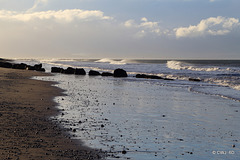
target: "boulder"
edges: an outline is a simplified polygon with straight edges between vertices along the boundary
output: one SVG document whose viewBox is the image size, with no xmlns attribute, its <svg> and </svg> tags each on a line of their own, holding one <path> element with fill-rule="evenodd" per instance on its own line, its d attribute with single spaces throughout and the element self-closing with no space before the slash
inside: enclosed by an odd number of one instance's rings
<svg viewBox="0 0 240 160">
<path fill-rule="evenodd" d="M 137 73 L 136 78 L 142 78 L 155 79 L 164 79 L 162 77 L 154 75 L 138 74 Z"/>
<path fill-rule="evenodd" d="M 168 78 L 164 78 L 164 80 L 169 80 L 173 81 L 175 79 Z"/>
<path fill-rule="evenodd" d="M 147 78 L 152 79 L 164 79 L 162 77 L 154 75 L 148 75 Z"/>
<path fill-rule="evenodd" d="M 76 68 L 75 73 L 77 75 L 86 75 L 86 73 L 84 69 L 82 68 Z"/>
<path fill-rule="evenodd" d="M 34 66 L 34 70 L 39 71 L 41 71 L 42 68 L 42 64 L 35 64 Z"/>
<path fill-rule="evenodd" d="M 63 73 L 68 74 L 74 74 L 75 73 L 75 69 L 71 67 L 69 67 L 65 70 L 64 71 Z"/>
<path fill-rule="evenodd" d="M 138 74 L 137 73 L 136 78 L 147 78 L 147 75 L 143 74 Z"/>
<path fill-rule="evenodd" d="M 98 71 L 90 70 L 89 73 L 90 76 L 96 76 L 101 75 Z"/>
<path fill-rule="evenodd" d="M 21 64 L 13 64 L 12 68 L 15 69 L 26 69 L 27 67 L 28 66 L 24 63 L 19 63 Z"/>
<path fill-rule="evenodd" d="M 200 82 L 201 80 L 201 79 L 189 78 L 189 82 L 190 81 Z"/>
<path fill-rule="evenodd" d="M 124 70 L 119 68 L 115 70 L 114 71 L 114 77 L 128 77 L 127 72 Z"/>
<path fill-rule="evenodd" d="M 12 68 L 13 64 L 12 66 L 12 63 L 6 62 L 0 62 L 0 67 L 7 68 Z"/>
<path fill-rule="evenodd" d="M 40 70 L 37 71 L 44 72 L 45 72 L 45 68 L 41 68 Z"/>
<path fill-rule="evenodd" d="M 27 70 L 35 70 L 35 67 L 30 65 L 27 65 L 26 71 Z"/>
<path fill-rule="evenodd" d="M 61 73 L 63 70 L 63 68 L 57 67 L 51 67 L 51 72 L 54 73 Z"/>
<path fill-rule="evenodd" d="M 104 72 L 100 75 L 105 76 L 113 76 L 113 73 L 108 72 Z"/>
</svg>

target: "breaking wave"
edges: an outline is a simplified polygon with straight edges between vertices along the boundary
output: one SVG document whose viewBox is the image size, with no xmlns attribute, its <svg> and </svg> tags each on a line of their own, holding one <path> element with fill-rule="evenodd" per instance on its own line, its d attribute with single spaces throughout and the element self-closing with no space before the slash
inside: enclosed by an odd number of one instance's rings
<svg viewBox="0 0 240 160">
<path fill-rule="evenodd" d="M 209 71 L 207 72 L 214 71 L 218 71 L 221 69 L 217 67 L 201 68 L 197 67 L 185 64 L 185 63 L 178 61 L 168 61 L 167 63 L 167 67 L 171 69 L 178 70 L 185 70 L 200 71 Z"/>
<path fill-rule="evenodd" d="M 104 59 L 101 59 L 94 62 L 107 63 L 117 65 L 123 65 L 127 64 L 127 60 L 122 59 L 124 60 L 115 60 L 107 58 L 102 58 Z"/>
</svg>

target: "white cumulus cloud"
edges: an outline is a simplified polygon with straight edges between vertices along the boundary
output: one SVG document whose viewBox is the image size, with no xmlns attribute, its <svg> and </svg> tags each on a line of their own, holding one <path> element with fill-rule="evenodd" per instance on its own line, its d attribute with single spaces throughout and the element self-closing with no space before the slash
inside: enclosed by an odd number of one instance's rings
<svg viewBox="0 0 240 160">
<path fill-rule="evenodd" d="M 183 27 L 175 28 L 174 31 L 177 38 L 186 37 L 196 37 L 208 35 L 225 35 L 231 32 L 235 27 L 240 26 L 239 19 L 233 18 L 227 18 L 219 16 L 217 17 L 212 17 L 205 19 L 201 20 L 199 24 L 195 25 L 191 25 L 188 27 Z"/>
<path fill-rule="evenodd" d="M 63 10 L 53 11 L 53 10 L 37 12 L 20 12 L 1 10 L 0 13 L 0 20 L 20 21 L 26 22 L 34 20 L 53 20 L 61 22 L 71 22 L 74 20 L 103 20 L 112 19 L 112 17 L 106 16 L 103 15 L 105 14 L 101 11 L 95 10 L 89 10 L 71 9 L 65 9 L 67 10 Z"/>
<path fill-rule="evenodd" d="M 129 20 L 124 23 L 124 26 L 128 28 L 134 28 L 138 29 L 138 33 L 136 35 L 139 37 L 143 37 L 149 33 L 153 33 L 159 35 L 161 35 L 161 31 L 160 29 L 159 22 L 157 22 L 149 21 L 146 17 L 142 17 L 140 23 L 136 23 L 135 20 Z"/>
</svg>

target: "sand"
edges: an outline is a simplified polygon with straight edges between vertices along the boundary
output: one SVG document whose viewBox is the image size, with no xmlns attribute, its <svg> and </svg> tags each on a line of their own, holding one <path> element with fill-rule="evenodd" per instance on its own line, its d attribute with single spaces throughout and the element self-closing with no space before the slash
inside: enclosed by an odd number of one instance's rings
<svg viewBox="0 0 240 160">
<path fill-rule="evenodd" d="M 47 74 L 34 71 L 19 70 L 0 68 L 0 140 L 0 160 L 9 159 L 64 159 L 99 159 L 105 155 L 96 150 L 94 150 L 82 145 L 80 141 L 70 139 L 68 134 L 57 123 L 50 120 L 50 117 L 60 113 L 55 106 L 58 105 L 52 100 L 56 96 L 62 95 L 62 90 L 56 87 L 51 86 L 54 82 L 48 82 L 28 79 L 33 76 L 44 76 L 49 74 Z"/>
</svg>

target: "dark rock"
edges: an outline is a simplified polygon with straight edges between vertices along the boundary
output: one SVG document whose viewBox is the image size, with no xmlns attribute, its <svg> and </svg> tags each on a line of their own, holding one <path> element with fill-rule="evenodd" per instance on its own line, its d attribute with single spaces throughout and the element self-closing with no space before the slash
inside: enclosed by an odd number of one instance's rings
<svg viewBox="0 0 240 160">
<path fill-rule="evenodd" d="M 0 62 L 0 67 L 7 68 L 12 68 L 13 64 L 12 66 L 12 63 L 6 62 Z"/>
<path fill-rule="evenodd" d="M 147 75 L 143 74 L 138 74 L 137 73 L 136 78 L 147 78 Z"/>
<path fill-rule="evenodd" d="M 154 75 L 138 74 L 137 73 L 136 78 L 142 78 L 155 79 L 164 79 L 162 77 Z"/>
<path fill-rule="evenodd" d="M 63 70 L 63 68 L 57 67 L 51 67 L 51 72 L 54 73 L 61 73 Z"/>
<path fill-rule="evenodd" d="M 128 151 L 124 150 L 123 149 L 122 154 L 126 154 L 127 152 Z"/>
<path fill-rule="evenodd" d="M 165 80 L 169 80 L 173 81 L 175 79 L 165 78 L 163 79 Z"/>
<path fill-rule="evenodd" d="M 34 68 L 36 71 L 41 71 L 42 67 L 42 64 L 36 64 L 35 63 Z"/>
<path fill-rule="evenodd" d="M 64 69 L 64 73 L 67 74 L 74 74 L 75 73 L 75 69 L 71 67 L 68 67 L 65 71 Z"/>
<path fill-rule="evenodd" d="M 39 70 L 37 71 L 45 72 L 45 70 L 46 69 L 42 68 Z"/>
<path fill-rule="evenodd" d="M 98 71 L 90 70 L 89 73 L 90 76 L 96 76 L 101 75 Z"/>
<path fill-rule="evenodd" d="M 30 65 L 27 65 L 26 71 L 27 70 L 35 70 L 35 67 Z"/>
<path fill-rule="evenodd" d="M 149 75 L 151 76 L 148 76 L 148 78 L 153 79 L 164 79 L 162 77 L 153 75 Z"/>
<path fill-rule="evenodd" d="M 82 68 L 76 68 L 75 73 L 77 75 L 86 75 L 86 73 L 84 69 Z"/>
<path fill-rule="evenodd" d="M 201 80 L 201 79 L 189 78 L 189 81 L 193 81 L 200 82 Z"/>
<path fill-rule="evenodd" d="M 12 68 L 15 69 L 26 69 L 27 67 L 28 66 L 24 63 L 19 63 L 21 64 L 13 64 Z"/>
<path fill-rule="evenodd" d="M 128 77 L 127 72 L 125 70 L 121 69 L 117 68 L 119 69 L 114 70 L 114 77 Z"/>
<path fill-rule="evenodd" d="M 100 75 L 105 76 L 113 76 L 113 73 L 108 72 L 104 72 Z"/>
</svg>

